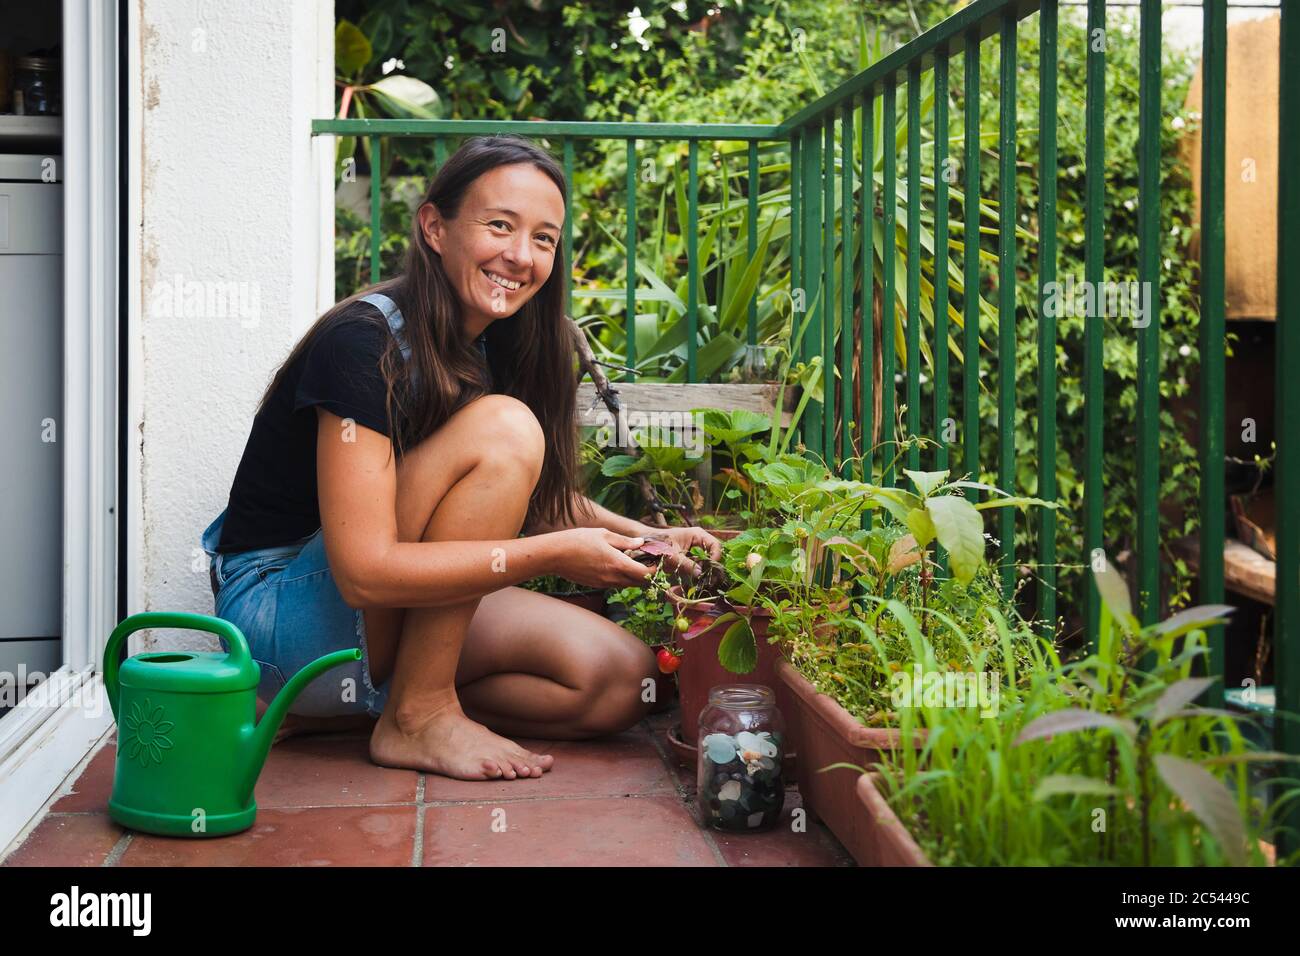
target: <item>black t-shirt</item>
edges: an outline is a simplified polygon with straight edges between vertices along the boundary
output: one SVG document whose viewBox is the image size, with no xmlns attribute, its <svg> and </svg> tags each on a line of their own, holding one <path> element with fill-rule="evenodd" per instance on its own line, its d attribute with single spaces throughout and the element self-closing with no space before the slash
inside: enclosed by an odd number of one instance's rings
<svg viewBox="0 0 1300 956">
<path fill-rule="evenodd" d="M 310 348 L 289 367 L 263 409 L 257 413 L 232 485 L 217 552 L 227 554 L 295 543 L 315 533 L 321 526 L 316 478 L 317 406 L 392 438 L 386 410 L 386 388 L 378 365 L 391 333 L 377 308 L 359 300 L 313 342 Z M 476 344 L 486 356 L 484 336 Z"/>
</svg>

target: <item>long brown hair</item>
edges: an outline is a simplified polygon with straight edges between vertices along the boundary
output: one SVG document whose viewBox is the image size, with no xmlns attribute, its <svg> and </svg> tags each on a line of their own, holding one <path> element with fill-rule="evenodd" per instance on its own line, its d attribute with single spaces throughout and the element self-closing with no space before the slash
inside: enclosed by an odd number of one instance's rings
<svg viewBox="0 0 1300 956">
<path fill-rule="evenodd" d="M 463 328 L 461 303 L 437 253 L 424 240 L 417 216 L 413 215 L 405 269 L 399 276 L 362 289 L 331 308 L 303 336 L 273 378 L 259 405 L 260 412 L 289 368 L 323 331 L 340 322 L 349 306 L 366 294 L 379 291 L 393 299 L 402 311 L 410 357 L 405 362 L 382 317 L 368 315 L 364 318 L 382 327 L 386 342 L 379 364 L 386 388 L 386 409 L 398 457 L 433 433 L 456 411 L 494 388 L 520 400 L 532 410 L 547 437 L 542 471 L 529 504 L 527 520 L 551 523 L 574 520 L 577 466 L 576 383 L 574 344 L 563 309 L 566 263 L 562 244 L 557 244 L 552 272 L 540 290 L 515 314 L 495 320 L 485 329 L 488 369 Z M 498 135 L 469 138 L 439 169 L 420 204 L 433 203 L 443 218 L 455 219 L 472 182 L 495 167 L 521 163 L 531 164 L 552 179 L 568 206 L 563 172 L 551 154 L 520 136 Z"/>
</svg>

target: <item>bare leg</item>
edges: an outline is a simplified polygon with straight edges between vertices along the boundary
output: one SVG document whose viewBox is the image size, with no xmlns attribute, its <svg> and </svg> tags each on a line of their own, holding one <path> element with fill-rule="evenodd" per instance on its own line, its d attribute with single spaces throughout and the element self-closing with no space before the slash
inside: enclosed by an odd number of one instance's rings
<svg viewBox="0 0 1300 956">
<path fill-rule="evenodd" d="M 542 739 L 583 739 L 621 732 L 639 721 L 650 708 L 655 664 L 651 650 L 625 630 L 597 614 L 538 593 L 511 586 L 484 597 L 471 623 L 456 676 L 458 694 L 466 713 L 497 732 Z"/>
<path fill-rule="evenodd" d="M 455 677 L 467 631 L 480 601 L 476 598 L 456 605 L 404 609 L 396 642 L 391 629 L 399 614 L 365 611 L 372 677 L 380 683 L 392 672 L 389 701 L 372 734 L 369 754 L 376 763 L 424 770 L 462 779 L 538 777 L 554 763 L 550 756 L 531 753 L 467 717 L 456 694 Z M 431 541 L 504 539 L 516 536 L 522 525 L 531 493 L 539 477 L 545 441 L 531 412 L 515 399 L 493 394 L 469 404 L 398 464 L 398 539 Z"/>
</svg>

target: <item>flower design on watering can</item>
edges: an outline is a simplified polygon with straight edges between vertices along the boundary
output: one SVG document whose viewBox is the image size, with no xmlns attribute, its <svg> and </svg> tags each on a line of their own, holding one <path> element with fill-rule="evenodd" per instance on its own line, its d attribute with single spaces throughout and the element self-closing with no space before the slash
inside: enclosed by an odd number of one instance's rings
<svg viewBox="0 0 1300 956">
<path fill-rule="evenodd" d="M 174 727 L 174 723 L 165 719 L 163 708 L 158 706 L 150 710 L 150 701 L 146 698 L 141 706 L 140 702 L 133 703 L 130 713 L 124 717 L 122 723 L 125 730 L 128 759 L 138 759 L 143 767 L 147 767 L 151 761 L 162 764 L 162 751 L 173 749 L 173 743 L 167 735 Z"/>
</svg>

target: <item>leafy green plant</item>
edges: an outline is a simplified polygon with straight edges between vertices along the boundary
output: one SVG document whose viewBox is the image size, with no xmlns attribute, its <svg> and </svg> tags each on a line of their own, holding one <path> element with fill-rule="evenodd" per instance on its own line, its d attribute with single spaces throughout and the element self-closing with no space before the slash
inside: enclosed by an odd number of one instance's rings
<svg viewBox="0 0 1300 956">
<path fill-rule="evenodd" d="M 613 453 L 606 456 L 601 464 L 600 473 L 612 487 L 636 487 L 637 478 L 643 475 L 649 480 L 657 495 L 672 513 L 693 518 L 696 498 L 699 493 L 698 484 L 688 478 L 689 473 L 704 461 L 702 457 L 692 455 L 669 428 L 655 427 L 635 431 L 632 436 L 637 445 L 638 454 Z"/>
<path fill-rule="evenodd" d="M 1038 640 L 1018 617 L 1013 606 L 1001 597 L 991 570 L 985 566 L 967 586 L 949 578 L 926 583 L 908 535 L 895 525 L 872 529 L 873 551 L 882 550 L 891 557 L 881 563 L 885 574 L 881 590 L 891 596 L 861 595 L 847 611 L 832 613 L 824 623 L 822 636 L 809 625 L 797 604 L 773 618 L 772 631 L 783 634 L 785 654 L 795 668 L 821 692 L 833 698 L 858 721 L 869 726 L 896 727 L 900 716 L 890 703 L 894 681 L 917 666 L 941 676 L 949 672 L 965 675 L 984 669 L 1005 670 L 1004 657 L 1023 663 Z M 1004 641 L 1001 628 L 1007 621 L 1009 639 Z M 921 592 L 926 591 L 925 607 L 920 607 Z"/>
<path fill-rule="evenodd" d="M 881 487 L 833 476 L 828 469 L 797 454 L 746 466 L 753 483 L 772 501 L 770 513 L 784 516 L 780 525 L 749 528 L 724 544 L 722 561 L 715 563 L 702 554 L 697 557 L 705 571 L 699 581 L 683 590 L 682 603 L 723 601 L 730 608 L 706 628 L 727 627 L 718 654 L 723 666 L 740 673 L 752 668 L 756 649 L 751 617 L 759 610 L 770 616 L 769 640 L 798 639 L 812 635 L 816 644 L 843 627 L 861 632 L 862 642 L 883 651 L 878 625 L 905 626 L 894 610 L 881 621 L 882 608 L 845 615 L 851 593 L 868 602 L 892 600 L 888 606 L 921 616 L 924 640 L 932 640 L 953 622 L 952 612 L 967 622 L 981 620 L 984 608 L 1002 603 L 986 577 L 975 591 L 970 586 L 984 566 L 985 538 L 981 510 L 1002 506 L 1052 505 L 1032 499 L 1014 498 L 990 486 L 947 481 L 948 472 L 907 472 L 917 492 Z M 901 536 L 890 525 L 862 528 L 864 513 L 883 508 L 911 533 Z M 951 578 L 940 578 L 927 549 L 935 540 L 946 548 L 953 568 Z M 976 486 L 994 497 L 974 505 L 961 492 Z M 881 665 L 897 659 L 884 654 Z"/>
<path fill-rule="evenodd" d="M 1251 795 L 1247 773 L 1250 762 L 1293 759 L 1257 750 L 1240 730 L 1241 715 L 1194 705 L 1213 679 L 1193 675 L 1194 665 L 1208 655 L 1203 628 L 1220 622 L 1231 609 L 1218 605 L 1190 609 L 1143 629 L 1131 613 L 1127 585 L 1109 564 L 1095 576 L 1106 607 L 1098 649 L 1081 660 L 1065 664 L 1048 643 L 1029 643 L 1030 661 L 1014 663 L 1004 678 L 998 712 L 989 718 L 969 709 L 924 705 L 900 710 L 899 722 L 905 733 L 918 728 L 926 733 L 924 749 L 899 748 L 882 766 L 882 786 L 893 806 L 934 862 L 963 865 L 1258 865 L 1268 861 L 1260 842 L 1275 837 L 1282 811 L 1300 797 L 1296 780 L 1268 807 Z"/>
<path fill-rule="evenodd" d="M 647 586 L 633 586 L 613 591 L 610 596 L 611 604 L 623 606 L 627 616 L 619 623 L 648 646 L 654 647 L 671 643 L 679 618 L 671 605 L 664 597 L 664 592 L 671 584 L 660 568 Z"/>
<path fill-rule="evenodd" d="M 968 583 L 983 564 L 986 540 L 981 512 L 995 508 L 1035 506 L 1056 509 L 1056 503 L 1039 499 L 1014 496 L 987 484 L 963 480 L 948 482 L 949 471 L 922 472 L 903 469 L 904 473 L 915 486 L 915 493 L 896 488 L 876 489 L 875 498 L 910 531 L 924 563 L 929 545 L 936 541 L 944 548 L 956 580 Z M 974 504 L 963 495 L 965 490 L 979 490 L 995 497 Z"/>
</svg>

